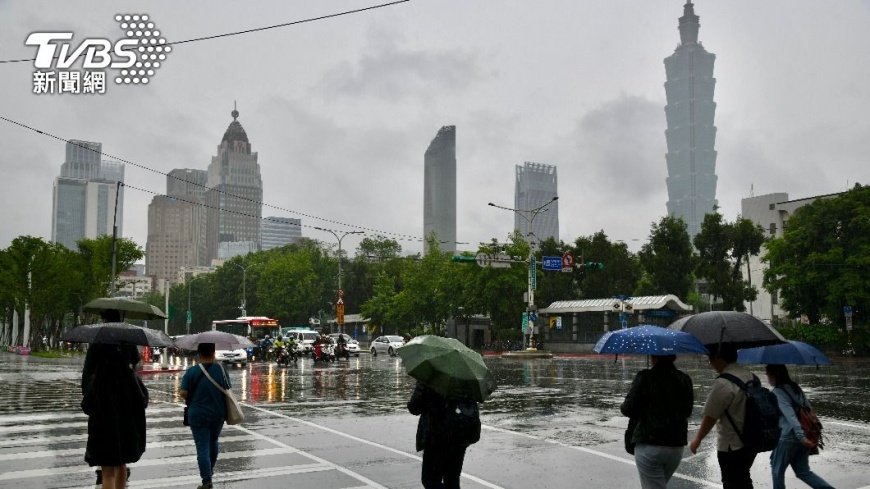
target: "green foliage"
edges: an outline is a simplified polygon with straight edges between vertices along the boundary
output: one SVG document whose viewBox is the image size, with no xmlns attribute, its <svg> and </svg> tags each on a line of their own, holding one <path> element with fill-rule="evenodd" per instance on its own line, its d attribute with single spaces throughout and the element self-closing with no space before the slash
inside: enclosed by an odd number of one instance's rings
<svg viewBox="0 0 870 489">
<path fill-rule="evenodd" d="M 792 318 L 806 314 L 812 324 L 825 318 L 839 325 L 844 323 L 842 307 L 849 304 L 856 312 L 856 320 L 867 323 L 865 311 L 870 311 L 870 284 L 867 279 L 870 268 L 870 188 L 857 185 L 852 190 L 834 197 L 821 199 L 800 208 L 791 217 L 782 237 L 767 242 L 767 253 L 763 259 L 770 265 L 764 274 L 764 287 L 770 291 L 778 291 L 782 308 L 788 311 Z"/>
<path fill-rule="evenodd" d="M 649 242 L 642 247 L 638 257 L 643 276 L 638 285 L 636 295 L 663 295 L 672 294 L 684 300 L 688 298 L 693 282 L 693 272 L 697 258 L 689 238 L 685 221 L 680 217 L 666 216 L 657 223 L 652 223 L 649 238 Z"/>
<path fill-rule="evenodd" d="M 602 270 L 586 271 L 579 276 L 579 298 L 608 298 L 618 294 L 628 294 L 634 291 L 641 276 L 641 270 L 637 257 L 628 251 L 627 244 L 620 242 L 611 242 L 603 230 L 589 237 L 580 237 L 575 240 L 573 251 L 576 262 L 591 261 L 604 263 L 606 268 Z M 573 298 L 562 298 L 568 300 Z"/>
<path fill-rule="evenodd" d="M 733 223 L 725 222 L 722 215 L 717 212 L 706 215 L 700 232 L 693 240 L 699 256 L 696 268 L 697 277 L 707 279 L 710 293 L 715 297 L 722 298 L 722 308 L 726 310 L 745 311 L 745 302 L 754 300 L 757 296 L 757 289 L 742 278 L 741 266 L 751 256 L 758 255 L 764 240 L 763 228 L 743 218 L 739 218 Z"/>
</svg>

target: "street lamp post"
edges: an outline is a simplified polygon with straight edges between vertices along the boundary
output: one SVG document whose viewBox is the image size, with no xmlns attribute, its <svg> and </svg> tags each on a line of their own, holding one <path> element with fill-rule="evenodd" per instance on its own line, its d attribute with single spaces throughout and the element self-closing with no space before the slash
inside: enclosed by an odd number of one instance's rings
<svg viewBox="0 0 870 489">
<path fill-rule="evenodd" d="M 342 260 L 342 245 L 341 245 L 343 238 L 350 234 L 364 234 L 364 231 L 349 231 L 345 232 L 340 236 L 332 230 L 319 227 L 314 227 L 314 229 L 331 233 L 338 240 L 338 298 L 336 304 L 343 306 L 342 274 L 342 268 L 341 264 Z M 336 320 L 339 325 L 339 332 L 343 334 L 343 325 L 344 327 L 343 313 L 339 319 L 339 311 L 337 306 L 336 311 Z"/>
<path fill-rule="evenodd" d="M 527 284 L 528 286 L 528 295 L 527 312 L 530 318 L 528 323 L 529 333 L 529 342 L 526 350 L 537 351 L 534 340 L 534 325 L 531 319 L 531 315 L 536 309 L 534 302 L 535 269 L 534 256 L 535 242 L 529 238 L 529 248 L 528 263 L 529 267 Z M 526 210 L 510 208 L 497 205 L 491 202 L 487 205 L 497 208 L 511 211 L 519 215 L 528 222 L 529 226 L 528 237 L 535 237 L 533 225 L 534 220 L 539 213 L 546 211 L 549 205 L 558 200 L 558 195 L 547 202 L 535 208 Z"/>
<path fill-rule="evenodd" d="M 242 317 L 247 317 L 246 304 L 246 273 L 247 269 L 252 267 L 257 264 L 251 264 L 246 267 L 244 267 L 236 263 L 232 263 L 243 271 L 243 296 L 240 308 Z"/>
<path fill-rule="evenodd" d="M 188 305 L 186 321 L 186 334 L 190 335 L 190 329 L 192 321 L 191 298 L 191 293 L 192 283 L 198 276 L 192 276 L 188 283 Z"/>
</svg>

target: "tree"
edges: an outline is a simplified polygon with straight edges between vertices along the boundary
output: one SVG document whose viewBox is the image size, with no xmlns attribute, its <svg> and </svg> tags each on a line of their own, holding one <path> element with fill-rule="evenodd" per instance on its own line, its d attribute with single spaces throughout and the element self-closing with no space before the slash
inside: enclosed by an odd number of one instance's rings
<svg viewBox="0 0 870 489">
<path fill-rule="evenodd" d="M 733 223 L 725 222 L 722 215 L 718 211 L 706 215 L 699 234 L 695 236 L 694 243 L 699 255 L 696 272 L 699 277 L 707 280 L 710 294 L 715 298 L 722 298 L 722 310 L 745 311 L 745 302 L 755 300 L 758 290 L 748 282 L 742 279 L 741 270 L 742 262 L 750 256 L 758 255 L 764 239 L 764 233 L 761 227 L 741 217 Z"/>
<path fill-rule="evenodd" d="M 574 245 L 575 260 L 579 263 L 581 261 L 603 263 L 605 267 L 603 270 L 585 270 L 580 277 L 580 297 L 585 299 L 608 298 L 618 294 L 631 294 L 636 288 L 641 272 L 637 257 L 630 253 L 625 243 L 618 242 L 614 243 L 610 241 L 603 230 L 591 236 L 576 238 Z"/>
<path fill-rule="evenodd" d="M 778 292 L 781 306 L 793 317 L 806 314 L 812 324 L 820 322 L 823 317 L 838 324 L 844 323 L 843 306 L 850 305 L 858 318 L 870 311 L 870 285 L 866 279 L 870 270 L 870 187 L 857 184 L 852 190 L 831 198 L 820 199 L 797 210 L 791 217 L 782 237 L 770 240 L 766 245 L 767 253 L 762 259 L 770 265 L 764 273 L 764 287 L 773 294 Z"/>
<path fill-rule="evenodd" d="M 684 300 L 688 297 L 693 283 L 693 271 L 696 259 L 685 222 L 681 217 L 665 216 L 658 223 L 652 222 L 649 238 L 649 242 L 643 245 L 638 255 L 640 265 L 643 271 L 643 277 L 636 293 L 640 295 L 662 295 L 673 294 Z"/>
</svg>

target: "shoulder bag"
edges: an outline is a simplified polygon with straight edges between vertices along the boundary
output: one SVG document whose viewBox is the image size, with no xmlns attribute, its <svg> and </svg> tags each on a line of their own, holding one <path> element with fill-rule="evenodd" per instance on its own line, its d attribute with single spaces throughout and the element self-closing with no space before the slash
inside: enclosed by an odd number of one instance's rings
<svg viewBox="0 0 870 489">
<path fill-rule="evenodd" d="M 226 422 L 230 425 L 235 425 L 244 421 L 245 417 L 240 405 L 230 389 L 225 389 L 214 380 L 209 374 L 203 365 L 204 364 L 199 364 L 205 376 L 225 395 L 227 411 L 227 417 Z M 221 366 L 222 376 L 225 374 Z"/>
</svg>

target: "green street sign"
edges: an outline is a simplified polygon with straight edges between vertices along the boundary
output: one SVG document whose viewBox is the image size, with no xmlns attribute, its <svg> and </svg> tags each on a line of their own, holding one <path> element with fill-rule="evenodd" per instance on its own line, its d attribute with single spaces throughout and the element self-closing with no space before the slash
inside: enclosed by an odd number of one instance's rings
<svg viewBox="0 0 870 489">
<path fill-rule="evenodd" d="M 192 311 L 188 310 L 187 313 L 187 321 L 186 319 L 187 324 L 193 323 L 192 322 Z"/>
<path fill-rule="evenodd" d="M 532 289 L 536 289 L 536 259 L 533 255 L 531 258 L 530 265 L 530 279 L 531 287 Z"/>
</svg>

